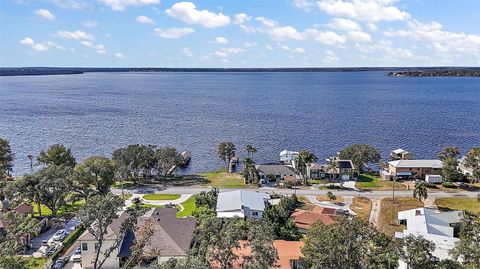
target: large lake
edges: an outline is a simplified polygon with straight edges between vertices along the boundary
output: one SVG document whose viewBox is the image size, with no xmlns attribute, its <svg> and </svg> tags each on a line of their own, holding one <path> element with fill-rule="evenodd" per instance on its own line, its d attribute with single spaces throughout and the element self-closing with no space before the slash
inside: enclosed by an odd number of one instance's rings
<svg viewBox="0 0 480 269">
<path fill-rule="evenodd" d="M 15 175 L 29 172 L 28 154 L 37 155 L 40 150 L 57 142 L 71 147 L 78 160 L 91 155 L 110 155 L 114 149 L 136 143 L 171 145 L 181 150 L 190 150 L 194 154 L 188 173 L 218 169 L 223 163 L 217 158 L 216 147 L 222 140 L 231 140 L 236 144 L 241 156 L 246 154 L 243 148 L 251 142 L 258 150 L 255 158 L 260 162 L 278 160 L 278 153 L 284 149 L 297 150 L 307 148 L 314 152 L 321 160 L 354 143 L 368 143 L 380 148 L 385 159 L 390 150 L 400 147 L 410 151 L 418 158 L 434 158 L 445 145 L 458 146 L 464 154 L 471 146 L 480 146 L 480 78 L 428 78 L 388 77 L 385 72 L 320 73 L 91 73 L 79 75 L 0 77 L 0 136 L 8 139 L 16 155 Z"/>
</svg>

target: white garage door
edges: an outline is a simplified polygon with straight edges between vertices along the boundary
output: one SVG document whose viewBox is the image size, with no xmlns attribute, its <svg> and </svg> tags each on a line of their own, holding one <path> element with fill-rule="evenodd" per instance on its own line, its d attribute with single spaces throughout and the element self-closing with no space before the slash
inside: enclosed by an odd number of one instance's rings
<svg viewBox="0 0 480 269">
<path fill-rule="evenodd" d="M 342 177 L 342 180 L 346 181 L 350 180 L 350 176 L 348 175 L 342 175 L 341 179 Z"/>
</svg>

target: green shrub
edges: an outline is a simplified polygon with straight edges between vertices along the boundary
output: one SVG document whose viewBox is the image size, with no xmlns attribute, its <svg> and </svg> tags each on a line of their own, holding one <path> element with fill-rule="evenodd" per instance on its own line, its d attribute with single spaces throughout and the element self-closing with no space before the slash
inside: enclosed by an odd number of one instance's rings
<svg viewBox="0 0 480 269">
<path fill-rule="evenodd" d="M 51 258 L 53 262 L 54 261 L 60 256 L 61 252 L 62 253 L 70 248 L 85 230 L 86 229 L 82 226 L 81 226 L 75 230 L 68 236 L 64 239 L 62 243 L 62 247 L 53 254 Z"/>
<path fill-rule="evenodd" d="M 456 186 L 451 182 L 443 182 L 442 185 L 443 187 L 448 188 L 455 188 Z"/>
</svg>

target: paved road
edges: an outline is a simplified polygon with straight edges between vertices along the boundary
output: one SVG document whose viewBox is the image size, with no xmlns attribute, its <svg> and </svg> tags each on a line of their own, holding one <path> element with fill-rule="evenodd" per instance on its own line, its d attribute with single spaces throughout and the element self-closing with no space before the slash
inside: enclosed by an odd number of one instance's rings
<svg viewBox="0 0 480 269">
<path fill-rule="evenodd" d="M 330 190 L 308 189 L 299 189 L 295 190 L 291 189 L 261 188 L 256 189 L 251 189 L 251 190 L 268 193 L 276 193 L 285 195 L 289 195 L 295 193 L 298 195 L 325 195 L 329 190 L 338 196 L 361 196 L 369 198 L 378 198 L 392 195 L 392 191 L 372 191 L 350 190 Z M 135 189 L 125 190 L 126 193 L 138 194 L 147 193 L 179 194 L 197 194 L 203 191 L 210 191 L 212 188 L 198 187 L 181 187 L 161 188 L 157 189 L 152 187 L 146 187 Z M 429 191 L 428 196 L 432 198 L 441 197 L 467 197 L 476 198 L 478 194 L 478 191 L 453 191 L 449 192 L 441 191 Z M 413 189 L 408 191 L 395 191 L 395 197 L 412 197 L 413 193 Z M 245 188 L 241 189 L 236 189 L 230 188 L 228 189 L 220 189 L 220 192 L 224 192 L 238 190 L 245 190 Z M 116 194 L 121 194 L 121 190 L 116 189 L 111 190 Z"/>
</svg>

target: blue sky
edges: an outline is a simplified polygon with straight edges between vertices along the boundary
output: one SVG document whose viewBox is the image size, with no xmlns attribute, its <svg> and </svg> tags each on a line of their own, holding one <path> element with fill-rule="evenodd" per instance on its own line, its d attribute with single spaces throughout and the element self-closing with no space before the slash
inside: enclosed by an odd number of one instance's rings
<svg viewBox="0 0 480 269">
<path fill-rule="evenodd" d="M 143 0 L 0 0 L 0 66 L 61 66 L 122 67 L 312 67 L 363 66 L 480 66 L 480 1 L 476 0 L 234 0 L 216 1 L 212 0 L 192 1 Z"/>
</svg>

